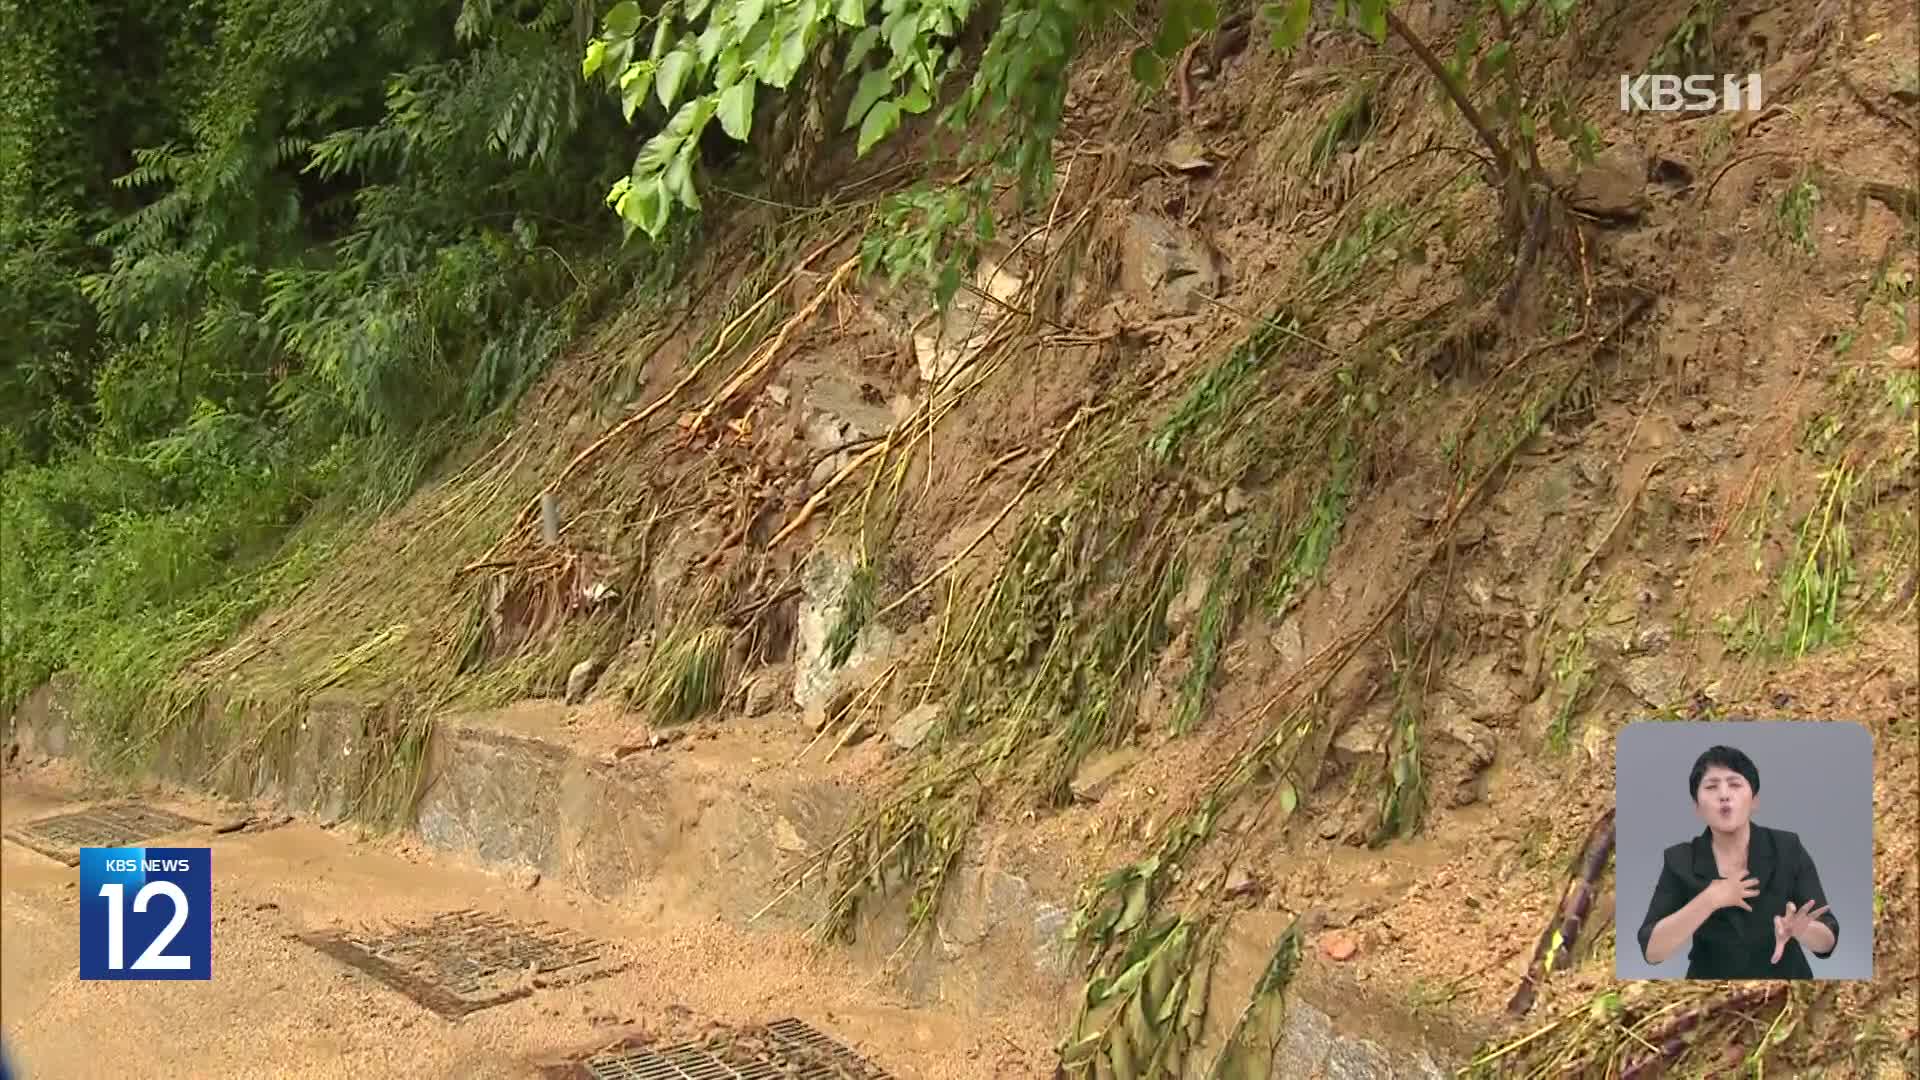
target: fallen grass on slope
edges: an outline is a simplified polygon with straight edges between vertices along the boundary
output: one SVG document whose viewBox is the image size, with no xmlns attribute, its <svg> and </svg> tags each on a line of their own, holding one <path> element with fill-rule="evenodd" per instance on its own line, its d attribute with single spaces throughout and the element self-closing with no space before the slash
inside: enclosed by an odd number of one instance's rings
<svg viewBox="0 0 1920 1080">
<path fill-rule="evenodd" d="M 1236 482 L 1280 476 L 1307 490 L 1325 483 L 1332 458 L 1324 441 L 1351 430 L 1333 414 L 1357 411 L 1357 398 L 1340 393 L 1343 381 L 1328 374 L 1298 398 L 1294 425 L 1269 422 L 1270 395 L 1256 392 L 1287 378 L 1303 352 L 1298 320 L 1283 315 L 1267 322 L 1195 383 L 1166 420 L 1137 442 L 1107 441 L 1080 470 L 1087 477 L 1059 507 L 1033 513 L 998 574 L 981 593 L 951 652 L 951 686 L 933 742 L 947 750 L 924 761 L 896 798 L 841 837 L 812 869 L 826 872 L 833 901 L 823 932 L 850 935 L 862 898 L 893 882 L 913 882 L 916 927 L 933 916 L 949 867 L 991 791 L 1002 787 L 1052 806 L 1066 802 L 1072 776 L 1091 755 L 1130 740 L 1146 678 L 1171 638 L 1167 609 L 1185 585 L 1212 492 Z M 1280 510 L 1248 515 L 1222 557 L 1199 621 L 1197 667 L 1174 725 L 1191 727 L 1241 603 L 1246 577 L 1268 574 L 1271 564 L 1299 563 L 1292 553 L 1269 554 L 1296 535 Z M 1295 566 L 1304 579 L 1318 568 Z"/>
</svg>

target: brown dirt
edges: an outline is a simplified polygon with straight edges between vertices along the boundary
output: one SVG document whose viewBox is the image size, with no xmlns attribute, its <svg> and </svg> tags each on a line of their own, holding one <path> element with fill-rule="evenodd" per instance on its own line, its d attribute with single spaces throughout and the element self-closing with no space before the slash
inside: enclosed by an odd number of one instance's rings
<svg viewBox="0 0 1920 1080">
<path fill-rule="evenodd" d="M 643 918 L 542 885 L 531 889 L 480 868 L 425 854 L 413 843 L 361 838 L 298 823 L 266 832 L 214 837 L 214 977 L 203 983 L 81 983 L 77 977 L 77 927 L 72 916 L 77 871 L 9 842 L 0 847 L 6 965 L 0 1011 L 9 1050 L 26 1075 L 49 1078 L 97 1076 L 101 1060 L 115 1060 L 144 1078 L 412 1076 L 533 1080 L 537 1064 L 627 1038 L 677 1042 L 715 1024 L 750 1025 L 791 1014 L 847 1044 L 897 1076 L 928 1078 L 1037 1075 L 1052 1033 L 1023 1018 L 909 1009 L 847 962 L 819 955 L 794 935 L 737 932 L 664 914 Z M 630 966 L 620 974 L 562 989 L 551 989 L 450 1022 L 287 936 L 317 930 L 377 930 L 468 907 L 558 925 L 609 943 Z M 68 806 L 79 778 L 58 766 L 8 773 L 0 819 L 7 828 Z M 155 804 L 207 818 L 217 807 L 159 792 Z"/>
<path fill-rule="evenodd" d="M 1897 314 L 1859 299 L 1884 251 L 1898 273 L 1920 270 L 1896 214 L 1861 193 L 1860 181 L 1911 182 L 1913 134 L 1862 106 L 1835 72 L 1884 101 L 1920 48 L 1911 11 L 1892 3 L 1728 6 L 1722 30 L 1730 62 L 1765 70 L 1774 106 L 1757 120 L 1626 118 L 1614 110 L 1614 73 L 1641 68 L 1686 9 L 1673 0 L 1636 0 L 1552 62 L 1586 88 L 1581 107 L 1614 153 L 1684 163 L 1692 184 L 1647 184 L 1647 216 L 1632 229 L 1584 232 L 1600 287 L 1630 282 L 1658 296 L 1656 311 L 1591 378 L 1590 398 L 1527 441 L 1489 499 L 1469 513 L 1444 564 L 1415 595 L 1416 620 L 1453 634 L 1425 752 L 1435 806 L 1421 834 L 1374 851 L 1354 845 L 1378 794 L 1355 788 L 1384 731 L 1385 650 L 1366 650 L 1341 685 L 1348 748 L 1321 771 L 1292 822 L 1249 843 L 1241 867 L 1270 886 L 1256 905 L 1278 913 L 1312 912 L 1358 945 L 1342 972 L 1456 1024 L 1491 1032 L 1557 896 L 1567 859 L 1612 795 L 1611 738 L 1626 721 L 1705 692 L 1717 715 L 1860 720 L 1875 731 L 1879 890 L 1888 898 L 1873 983 L 1840 991 L 1842 1012 L 1877 1011 L 1909 1038 L 1920 1028 L 1911 973 L 1920 967 L 1916 713 L 1920 682 L 1910 605 L 1860 613 L 1846 644 L 1793 661 L 1741 657 L 1721 629 L 1753 598 L 1769 601 L 1821 467 L 1801 446 L 1806 422 L 1835 408 L 1827 386 L 1844 370 L 1893 371 Z M 1400 166 L 1434 141 L 1467 144 L 1466 127 L 1431 102 L 1425 75 L 1344 39 L 1322 39 L 1292 65 L 1255 46 L 1200 83 L 1190 127 L 1164 102 L 1130 105 L 1121 63 L 1090 66 L 1075 82 L 1057 219 L 1092 208 L 1094 279 L 1053 317 L 1094 345 L 1039 324 L 1004 369 L 961 402 L 907 472 L 888 580 L 916 583 L 960 550 L 1018 493 L 1074 407 L 1140 388 L 1154 417 L 1263 313 L 1301 289 L 1300 260 L 1375 206 L 1441 189 L 1462 166 L 1442 153 Z M 649 427 L 611 446 L 558 494 L 570 520 L 625 522 L 574 544 L 593 572 L 655 565 L 680 543 L 696 568 L 659 601 L 668 616 L 778 594 L 837 513 L 857 505 L 865 474 L 794 539 L 761 556 L 759 549 L 802 509 L 811 461 L 796 434 L 808 385 L 835 372 L 885 401 L 917 392 L 911 358 L 887 298 L 837 300 L 791 338 L 780 363 L 714 423 L 745 418 L 744 434 L 676 444 L 673 419 L 702 402 L 747 353 L 728 356 Z M 1212 716 L 1194 737 L 1164 733 L 1185 640 L 1154 678 L 1137 736 L 1142 758 L 1094 803 L 1045 812 L 1003 805 L 979 847 L 1044 854 L 1044 875 L 1067 887 L 1136 857 L 1254 728 L 1273 687 L 1360 624 L 1414 569 L 1456 478 L 1429 427 L 1376 451 L 1382 481 L 1351 514 L 1322 581 L 1285 620 L 1250 619 L 1230 646 Z M 427 657 L 470 602 L 445 582 L 456 565 L 480 556 L 497 531 L 403 549 L 480 486 L 467 481 L 429 489 L 368 536 L 301 602 L 263 621 L 228 655 L 266 673 L 403 622 L 408 656 Z M 524 456 L 481 521 L 500 524 L 622 415 L 668 390 L 714 328 L 719 293 L 650 356 L 638 355 L 644 312 L 613 326 L 561 366 L 531 398 L 502 454 Z M 1570 717 L 1567 750 L 1548 747 L 1557 698 L 1538 655 L 1543 620 L 1565 632 L 1604 596 L 1621 626 L 1671 631 L 1663 668 L 1686 692 L 1670 702 L 1638 697 L 1622 659 L 1597 650 L 1598 692 Z M 1170 317 L 1139 296 L 1103 288 L 1118 222 L 1135 209 L 1191 220 L 1231 269 L 1219 304 Z M 1344 350 L 1382 320 L 1436 310 L 1491 242 L 1492 199 L 1476 183 L 1447 212 L 1459 235 L 1430 228 L 1425 260 L 1399 266 L 1370 294 L 1335 307 L 1325 343 Z M 1429 379 L 1432 414 L 1448 425 L 1471 409 L 1501 364 L 1598 317 L 1578 311 L 1521 311 L 1501 350 Z M 787 704 L 760 719 L 703 719 L 688 730 L 746 775 L 790 763 L 813 736 Z M 582 708 L 525 704 L 488 721 L 609 752 L 650 735 L 649 723 L 604 700 Z M 1383 79 L 1373 134 L 1309 174 L 1302 152 L 1363 74 Z M 1612 979 L 1606 932 L 1571 972 L 1551 979 L 1535 1018 L 1571 1005 Z M 1781 201 L 1809 162 L 1820 166 L 1808 254 L 1781 240 Z M 895 756 L 874 739 L 818 767 L 877 794 L 895 774 Z M 938 638 L 945 583 L 896 619 L 910 649 Z M 788 313 L 811 300 L 854 239 L 817 258 L 784 295 Z M 1196 176 L 1152 164 L 1182 133 L 1218 165 Z M 976 579 L 1002 560 L 1024 505 L 960 569 Z M 1861 559 L 1893 559 L 1876 519 L 1856 526 Z M 732 218 L 710 252 L 747 248 L 759 219 Z M 1144 440 L 1145 422 L 1130 415 L 1103 433 Z M 1059 465 L 1030 505 L 1078 477 Z M 522 690 L 555 695 L 562 665 Z M 777 633 L 746 665 L 784 658 Z M 390 685 L 394 664 L 354 676 L 367 685 Z M 622 378 L 639 385 L 614 402 L 603 387 Z M 650 532 L 635 524 L 658 510 L 677 514 Z M 792 619 L 791 600 L 770 607 L 769 623 Z M 717 261 L 694 280 L 737 277 Z M 1559 583 L 1590 552 L 1586 580 Z M 1833 339 L 1852 331 L 1853 351 L 1836 357 Z"/>
</svg>

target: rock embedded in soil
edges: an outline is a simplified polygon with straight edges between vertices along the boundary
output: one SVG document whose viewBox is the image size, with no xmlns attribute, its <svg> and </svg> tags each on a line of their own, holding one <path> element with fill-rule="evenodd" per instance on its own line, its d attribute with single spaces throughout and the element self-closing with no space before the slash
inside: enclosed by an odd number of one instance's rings
<svg viewBox="0 0 1920 1080">
<path fill-rule="evenodd" d="M 1645 210 L 1644 190 L 1647 173 L 1645 159 L 1618 152 L 1605 155 L 1581 171 L 1567 192 L 1567 203 L 1577 210 L 1593 216 L 1621 222 L 1637 220 Z"/>
<path fill-rule="evenodd" d="M 939 717 L 941 709 L 939 703 L 929 702 L 918 706 L 901 717 L 891 727 L 888 738 L 892 745 L 902 751 L 912 751 L 924 742 Z"/>
<path fill-rule="evenodd" d="M 570 670 L 566 681 L 565 694 L 565 703 L 569 705 L 578 704 L 584 700 L 592 688 L 601 670 L 600 662 L 592 658 L 578 663 Z"/>
<path fill-rule="evenodd" d="M 869 663 L 885 655 L 894 645 L 895 635 L 884 627 L 869 622 L 856 636 L 845 663 L 836 667 L 828 654 L 828 639 L 845 614 L 849 591 L 857 568 L 856 557 L 844 544 L 823 545 L 808 560 L 802 572 L 802 594 L 798 612 L 793 701 L 813 719 L 824 712 L 830 718 L 833 710 L 826 708 L 841 689 L 855 685 L 853 676 Z"/>
<path fill-rule="evenodd" d="M 743 697 L 743 712 L 750 718 L 762 716 L 771 711 L 779 702 L 783 683 L 791 676 L 785 667 L 761 670 L 748 680 Z"/>
<path fill-rule="evenodd" d="M 1126 747 L 1093 758 L 1078 771 L 1069 786 L 1075 800 L 1089 803 L 1098 801 L 1116 779 L 1141 758 L 1139 749 Z"/>
<path fill-rule="evenodd" d="M 1350 960 L 1357 954 L 1359 946 L 1353 935 L 1345 932 L 1335 931 L 1324 936 L 1321 940 L 1320 947 L 1323 954 L 1329 959 L 1340 962 Z"/>
<path fill-rule="evenodd" d="M 1147 307 L 1152 315 L 1189 315 L 1197 313 L 1204 304 L 1202 297 L 1215 295 L 1221 286 L 1220 259 L 1201 236 L 1161 216 L 1136 212 L 1128 217 L 1121 241 L 1121 287 L 1131 298 Z"/>
</svg>

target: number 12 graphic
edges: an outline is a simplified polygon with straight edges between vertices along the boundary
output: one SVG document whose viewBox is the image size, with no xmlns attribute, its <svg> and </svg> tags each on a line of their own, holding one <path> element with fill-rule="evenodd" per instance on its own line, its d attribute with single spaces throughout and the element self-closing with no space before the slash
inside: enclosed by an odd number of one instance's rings
<svg viewBox="0 0 1920 1080">
<path fill-rule="evenodd" d="M 210 978 L 211 944 L 211 877 L 209 848 L 83 848 L 81 852 L 80 973 L 83 980 L 204 980 Z"/>
</svg>

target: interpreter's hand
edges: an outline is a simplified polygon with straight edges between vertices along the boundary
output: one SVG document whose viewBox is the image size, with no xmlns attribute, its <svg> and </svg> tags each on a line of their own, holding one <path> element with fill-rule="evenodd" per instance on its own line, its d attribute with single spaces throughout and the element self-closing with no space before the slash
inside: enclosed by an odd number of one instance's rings
<svg viewBox="0 0 1920 1080">
<path fill-rule="evenodd" d="M 1811 900 L 1803 907 L 1798 908 L 1791 901 L 1787 904 L 1783 915 L 1774 917 L 1776 944 L 1771 963 L 1780 963 L 1786 943 L 1795 938 L 1813 922 L 1830 909 L 1827 905 L 1815 906 Z"/>
<path fill-rule="evenodd" d="M 1714 910 L 1730 907 L 1738 907 L 1748 911 L 1752 910 L 1747 901 L 1760 893 L 1760 886 L 1756 878 L 1746 875 L 1738 879 L 1718 878 L 1703 890 L 1703 895 L 1709 898 Z"/>
</svg>

